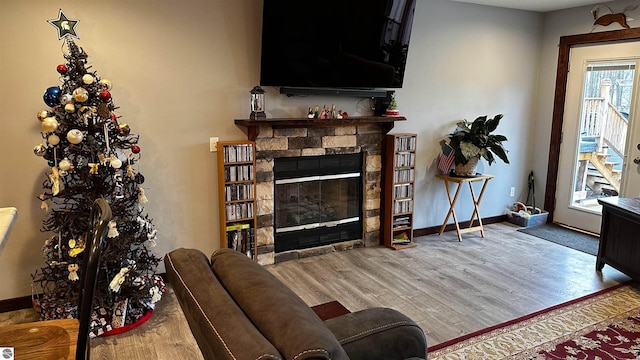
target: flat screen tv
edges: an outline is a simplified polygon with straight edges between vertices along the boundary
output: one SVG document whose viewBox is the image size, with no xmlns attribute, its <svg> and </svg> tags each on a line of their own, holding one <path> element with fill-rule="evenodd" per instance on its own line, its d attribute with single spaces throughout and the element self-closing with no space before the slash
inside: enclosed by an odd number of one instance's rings
<svg viewBox="0 0 640 360">
<path fill-rule="evenodd" d="M 416 0 L 264 0 L 263 16 L 260 84 L 264 86 L 321 89 L 333 88 L 352 89 L 365 89 L 398 88 L 402 87 Z"/>
</svg>

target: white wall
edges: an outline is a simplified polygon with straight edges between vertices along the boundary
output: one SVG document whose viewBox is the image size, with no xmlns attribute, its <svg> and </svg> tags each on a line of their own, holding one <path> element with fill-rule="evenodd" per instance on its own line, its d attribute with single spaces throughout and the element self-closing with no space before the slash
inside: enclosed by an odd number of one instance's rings
<svg viewBox="0 0 640 360">
<path fill-rule="evenodd" d="M 97 74 L 114 82 L 113 96 L 123 120 L 141 137 L 142 156 L 139 168 L 146 178 L 147 210 L 159 230 L 158 255 L 178 247 L 194 247 L 209 252 L 218 247 L 218 226 L 215 155 L 208 152 L 208 136 L 229 140 L 246 138 L 242 130 L 233 124 L 233 118 L 247 118 L 249 90 L 258 82 L 262 0 L 187 0 L 183 2 L 152 0 L 96 2 L 69 0 L 62 5 L 67 16 L 78 19 L 79 45 L 85 49 Z M 435 178 L 440 139 L 453 130 L 455 122 L 483 115 L 506 114 L 498 132 L 507 135 L 510 165 L 499 162 L 490 167 L 482 164 L 480 171 L 497 175 L 490 183 L 480 210 L 483 217 L 498 216 L 515 200 L 526 198 L 526 177 L 533 166 L 536 175 L 546 171 L 548 143 L 540 145 L 548 135 L 551 118 L 544 112 L 548 102 L 548 85 L 555 81 L 555 55 L 547 54 L 557 41 L 556 31 L 543 33 L 544 14 L 439 0 L 419 0 L 417 7 L 404 87 L 396 93 L 401 112 L 409 120 L 395 124 L 394 132 L 417 132 L 419 137 L 416 198 L 416 228 L 440 225 L 449 207 L 443 185 Z M 0 301 L 30 294 L 30 274 L 44 263 L 39 249 L 47 235 L 38 231 L 44 218 L 35 197 L 40 193 L 47 164 L 31 152 L 40 141 L 40 126 L 34 114 L 47 106 L 40 100 L 45 89 L 58 83 L 55 66 L 64 61 L 56 32 L 45 20 L 56 18 L 60 4 L 46 0 L 4 1 L 0 21 L 0 109 L 3 115 L 0 137 L 0 206 L 17 206 L 20 217 L 0 258 L 0 273 L 4 274 L 0 291 Z M 322 97 L 288 98 L 268 88 L 267 112 L 270 117 L 303 116 L 308 106 L 334 103 L 352 114 L 369 114 L 367 100 Z M 464 219 L 472 215 L 466 189 L 460 201 L 459 216 Z M 549 14 L 547 20 L 555 30 L 556 25 L 555 14 Z M 517 198 L 509 198 L 509 187 L 516 186 Z M 543 88 L 537 89 L 540 62 Z M 542 186 L 537 199 L 542 202 Z"/>
</svg>

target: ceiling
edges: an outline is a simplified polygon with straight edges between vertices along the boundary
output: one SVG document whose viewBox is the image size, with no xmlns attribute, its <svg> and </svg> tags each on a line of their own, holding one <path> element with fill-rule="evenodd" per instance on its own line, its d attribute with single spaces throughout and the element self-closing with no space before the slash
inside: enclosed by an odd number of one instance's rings
<svg viewBox="0 0 640 360">
<path fill-rule="evenodd" d="M 501 7 L 526 10 L 541 12 L 546 12 L 570 8 L 607 2 L 613 0 L 534 0 L 451 0 L 455 1 Z"/>
</svg>

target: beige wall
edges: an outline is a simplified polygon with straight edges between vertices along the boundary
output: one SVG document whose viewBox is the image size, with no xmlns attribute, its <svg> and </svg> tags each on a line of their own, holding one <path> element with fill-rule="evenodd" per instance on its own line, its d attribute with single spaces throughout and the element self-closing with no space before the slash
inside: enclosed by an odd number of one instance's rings
<svg viewBox="0 0 640 360">
<path fill-rule="evenodd" d="M 123 119 L 140 138 L 141 153 L 140 170 L 146 177 L 147 210 L 159 231 L 157 255 L 178 247 L 195 247 L 209 253 L 218 247 L 218 233 L 215 157 L 208 149 L 208 137 L 217 135 L 222 140 L 244 139 L 244 132 L 233 124 L 233 119 L 248 117 L 248 91 L 258 82 L 262 0 L 188 0 L 84 1 L 70 0 L 61 5 L 70 18 L 80 19 L 77 44 L 85 49 L 97 74 L 114 82 L 113 97 Z M 519 200 L 526 198 L 526 179 L 533 153 L 540 149 L 531 134 L 532 129 L 544 129 L 551 120 L 536 116 L 541 125 L 533 125 L 536 112 L 538 78 L 544 16 L 537 13 L 438 0 L 418 0 L 404 89 L 397 92 L 398 105 L 408 121 L 396 124 L 395 131 L 419 133 L 416 199 L 417 228 L 439 225 L 449 207 L 442 186 L 434 177 L 439 140 L 454 129 L 454 122 L 482 115 L 507 114 L 498 130 L 507 136 L 511 166 L 500 163 L 480 169 L 497 176 L 491 183 L 481 208 L 483 216 L 497 216 L 516 199 L 509 197 L 509 187 L 516 186 Z M 34 114 L 46 107 L 40 98 L 47 87 L 58 84 L 56 65 L 64 61 L 55 29 L 45 21 L 57 17 L 60 4 L 46 0 L 4 0 L 0 21 L 0 111 L 2 115 L 0 137 L 0 206 L 17 206 L 20 216 L 0 259 L 0 301 L 30 294 L 30 274 L 44 263 L 39 249 L 47 235 L 38 231 L 44 218 L 35 197 L 40 193 L 47 163 L 33 155 L 32 148 L 40 142 L 40 126 Z M 335 103 L 352 114 L 370 114 L 368 100 L 322 97 L 288 98 L 268 88 L 267 112 L 270 117 L 301 116 L 309 106 Z M 461 207 L 460 217 L 470 217 L 471 210 Z M 545 73 L 545 86 L 556 76 Z M 545 38 L 545 48 L 555 39 Z M 543 146 L 544 160 L 549 146 Z M 460 201 L 469 201 L 467 194 Z"/>
</svg>

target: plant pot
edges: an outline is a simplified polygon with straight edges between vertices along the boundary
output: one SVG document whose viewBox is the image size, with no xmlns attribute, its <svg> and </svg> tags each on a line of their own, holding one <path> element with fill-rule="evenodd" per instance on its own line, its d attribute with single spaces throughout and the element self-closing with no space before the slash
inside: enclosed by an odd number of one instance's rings
<svg viewBox="0 0 640 360">
<path fill-rule="evenodd" d="M 476 170 L 479 159 L 479 157 L 476 157 L 469 159 L 467 163 L 465 164 L 455 164 L 454 173 L 459 176 L 472 176 L 476 175 Z"/>
</svg>

